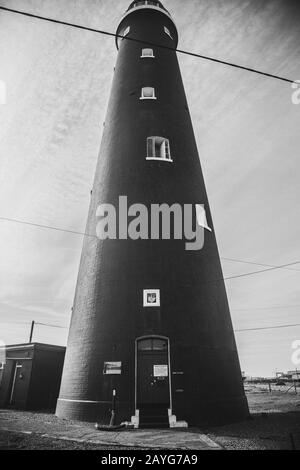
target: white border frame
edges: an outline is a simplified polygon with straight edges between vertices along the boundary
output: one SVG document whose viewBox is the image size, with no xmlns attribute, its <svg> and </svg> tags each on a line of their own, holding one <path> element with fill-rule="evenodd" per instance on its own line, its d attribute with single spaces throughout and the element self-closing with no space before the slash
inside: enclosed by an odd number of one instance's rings
<svg viewBox="0 0 300 470">
<path fill-rule="evenodd" d="M 171 159 L 156 157 L 146 157 L 146 160 L 151 160 L 160 161 L 173 163 L 173 160 Z"/>
<path fill-rule="evenodd" d="M 151 136 L 147 137 L 147 153 L 146 160 L 151 160 L 168 162 L 173 163 L 173 159 L 171 157 L 170 147 L 170 143 L 169 139 L 166 138 L 161 136 Z M 149 157 L 148 154 L 148 140 L 151 139 L 155 139 L 158 138 L 163 139 L 168 142 L 168 146 L 170 158 L 154 157 Z M 153 143 L 152 145 L 152 150 L 153 148 Z"/>
<path fill-rule="evenodd" d="M 160 289 L 143 289 L 143 307 L 160 307 Z M 147 295 L 151 293 L 156 294 L 156 302 L 154 303 L 148 303 L 147 299 Z"/>
<path fill-rule="evenodd" d="M 145 86 L 147 87 L 142 87 L 141 90 L 141 97 L 138 99 L 143 100 L 149 99 L 152 100 L 157 100 L 157 98 L 155 94 L 155 88 L 153 87 L 149 87 Z M 148 95 L 148 97 L 143 95 L 143 91 L 145 88 L 149 88 L 153 90 L 153 96 L 149 97 Z"/>
<path fill-rule="evenodd" d="M 121 33 L 122 39 L 120 40 L 123 40 L 130 32 L 130 26 L 127 26 L 124 31 L 122 35 Z"/>
<path fill-rule="evenodd" d="M 172 41 L 173 40 L 174 40 L 172 36 L 170 31 L 169 30 L 165 25 L 164 27 L 164 33 L 168 35 Z"/>
<path fill-rule="evenodd" d="M 151 48 L 142 48 L 142 52 L 140 58 L 155 58 L 154 54 L 154 50 Z M 143 55 L 143 51 L 145 50 L 150 50 L 152 51 L 152 55 Z"/>
</svg>

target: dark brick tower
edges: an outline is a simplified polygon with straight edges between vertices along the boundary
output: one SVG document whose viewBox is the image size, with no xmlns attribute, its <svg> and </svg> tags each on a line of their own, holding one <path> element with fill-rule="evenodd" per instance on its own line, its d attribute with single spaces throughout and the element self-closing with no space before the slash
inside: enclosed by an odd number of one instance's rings
<svg viewBox="0 0 300 470">
<path fill-rule="evenodd" d="M 132 2 L 119 24 L 117 34 L 145 42 L 117 39 L 118 55 L 93 189 L 86 232 L 95 236 L 97 221 L 96 212 L 100 203 L 109 203 L 119 207 L 119 196 L 128 196 L 127 205 L 142 203 L 149 208 L 151 204 L 204 204 L 210 231 L 205 229 L 205 243 L 201 250 L 185 250 L 185 239 L 125 239 L 124 234 L 116 239 L 101 240 L 87 235 L 84 241 L 60 394 L 56 414 L 64 418 L 109 422 L 113 390 L 116 395 L 116 422 L 132 420 L 136 426 L 163 424 L 176 426 L 180 420 L 192 425 L 228 422 L 248 417 L 248 408 L 243 388 L 239 363 L 215 236 L 189 111 L 175 50 L 153 46 L 154 43 L 176 49 L 178 38 L 177 29 L 168 11 L 157 1 Z"/>
</svg>

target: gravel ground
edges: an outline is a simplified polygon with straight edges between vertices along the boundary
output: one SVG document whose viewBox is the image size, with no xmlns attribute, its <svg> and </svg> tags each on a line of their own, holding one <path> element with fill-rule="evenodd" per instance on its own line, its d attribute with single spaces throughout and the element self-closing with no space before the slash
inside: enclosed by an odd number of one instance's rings
<svg viewBox="0 0 300 470">
<path fill-rule="evenodd" d="M 57 418 L 54 413 L 50 413 L 46 411 L 35 412 L 18 410 L 0 409 L 0 430 L 7 427 L 10 423 L 16 423 L 21 431 L 31 431 L 42 434 L 47 434 L 51 428 L 51 432 L 60 431 L 67 431 L 72 426 L 80 428 L 85 427 L 88 431 L 92 425 L 89 423 L 83 423 L 76 421 L 71 421 Z"/>
<path fill-rule="evenodd" d="M 111 446 L 107 445 L 94 444 L 89 442 L 82 442 L 44 437 L 41 435 L 48 433 L 51 429 L 51 434 L 55 436 L 55 431 L 67 431 L 71 425 L 81 429 L 85 429 L 88 433 L 91 428 L 91 424 L 58 419 L 53 413 L 45 412 L 37 412 L 21 411 L 2 409 L 0 412 L 0 450 L 100 450 L 123 450 L 134 449 L 134 447 L 127 447 L 115 445 Z M 3 430 L 10 425 L 9 424 L 14 422 L 18 423 L 21 432 Z M 147 450 L 141 447 L 137 450 Z"/>
<path fill-rule="evenodd" d="M 250 419 L 244 422 L 206 429 L 205 431 L 210 438 L 226 449 L 235 450 L 291 450 L 295 448 L 300 451 L 300 392 L 296 395 L 291 391 L 287 391 L 288 387 L 284 389 L 273 391 L 269 393 L 267 387 L 258 385 L 256 386 L 247 386 L 246 392 L 251 415 Z"/>
<path fill-rule="evenodd" d="M 233 450 L 293 450 L 293 445 L 292 440 L 293 438 L 295 448 L 300 450 L 300 413 L 276 414 L 268 414 L 260 416 L 258 415 L 247 421 L 248 422 L 237 423 L 217 428 L 211 428 L 206 430 L 207 435 L 214 441 L 221 445 L 223 448 Z"/>
</svg>

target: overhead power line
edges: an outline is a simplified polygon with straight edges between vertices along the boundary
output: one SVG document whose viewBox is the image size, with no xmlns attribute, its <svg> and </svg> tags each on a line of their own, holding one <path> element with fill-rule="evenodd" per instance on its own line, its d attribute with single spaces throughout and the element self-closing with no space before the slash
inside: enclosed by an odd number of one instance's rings
<svg viewBox="0 0 300 470">
<path fill-rule="evenodd" d="M 75 230 L 64 229 L 48 225 L 33 223 L 21 220 L 10 218 L 4 217 L 0 217 L 0 220 L 26 225 L 40 228 L 52 230 L 62 232 L 68 233 L 85 236 L 96 238 L 98 238 L 94 235 L 91 235 L 84 232 L 74 231 Z"/>
<path fill-rule="evenodd" d="M 300 323 L 296 323 L 294 324 L 289 324 L 277 325 L 262 327 L 245 328 L 239 329 L 234 329 L 234 332 L 255 331 L 272 329 L 276 329 L 287 328 L 296 327 L 300 326 Z M 69 328 L 67 326 L 63 326 L 44 323 L 36 322 L 36 321 L 33 323 L 40 325 L 58 328 L 65 329 Z M 24 324 L 28 325 L 32 322 L 27 322 L 7 321 L 0 321 L 0 325 L 1 323 L 8 324 Z"/>
<path fill-rule="evenodd" d="M 35 320 L 35 325 L 39 325 L 51 327 L 57 328 L 66 329 L 69 327 L 67 326 L 62 326 L 58 325 L 50 324 L 40 322 L 36 322 Z"/>
<path fill-rule="evenodd" d="M 271 326 L 263 327 L 246 328 L 242 329 L 237 329 L 233 330 L 236 332 L 249 331 L 254 331 L 272 329 L 277 329 L 284 328 L 295 327 L 300 326 L 300 323 L 295 323 L 297 324 L 288 324 Z M 50 324 L 35 322 L 35 324 L 46 326 L 54 327 L 59 328 L 65 329 L 69 327 Z"/>
<path fill-rule="evenodd" d="M 291 79 L 272 74 L 248 67 L 242 66 L 238 64 L 226 61 L 208 56 L 180 49 L 169 47 L 161 44 L 150 42 L 147 40 L 131 38 L 132 37 L 126 36 L 118 35 L 114 33 L 84 26 L 68 22 L 58 20 L 38 15 L 33 14 L 23 11 L 12 9 L 6 7 L 0 6 L 0 10 L 21 15 L 28 17 L 50 22 L 53 23 L 71 27 L 96 33 L 109 36 L 152 46 L 177 52 L 183 54 L 214 62 L 246 71 L 272 78 L 290 83 L 294 83 L 296 81 Z"/>
<path fill-rule="evenodd" d="M 0 324 L 7 324 L 24 325 L 29 325 L 33 322 L 31 321 L 6 321 L 2 321 L 1 319 Z M 68 326 L 64 326 L 52 324 L 50 324 L 34 321 L 35 326 L 36 325 L 39 325 L 51 327 L 63 329 L 67 329 L 69 328 Z"/>
<path fill-rule="evenodd" d="M 261 310 L 269 310 L 278 309 L 295 308 L 299 308 L 300 306 L 300 304 L 296 304 L 294 305 L 283 305 L 264 307 L 257 307 L 239 308 L 230 308 L 231 311 L 244 311 Z"/>
<path fill-rule="evenodd" d="M 36 227 L 46 229 L 73 234 L 90 237 L 98 239 L 97 235 L 88 234 L 88 233 L 65 229 L 48 225 L 34 223 L 12 218 L 4 217 L 0 216 L 0 220 Z M 210 283 L 215 282 L 224 281 L 237 278 L 245 277 L 265 272 L 273 270 L 286 269 L 290 266 L 292 266 L 300 263 L 300 260 L 290 263 L 276 266 L 268 267 L 265 269 L 232 276 L 220 278 L 221 279 L 210 280 L 205 283 Z M 241 260 L 235 260 L 239 262 L 244 262 Z M 299 271 L 298 269 L 294 271 Z M 230 260 L 233 261 L 233 259 Z"/>
<path fill-rule="evenodd" d="M 262 263 L 253 262 L 237 259 L 229 258 L 225 257 L 221 257 L 222 260 L 227 261 L 238 263 L 254 265 L 259 266 L 268 267 L 272 268 L 276 266 L 268 264 Z M 284 269 L 292 271 L 299 271 L 300 273 L 300 269 L 291 268 L 289 267 L 285 267 Z"/>
<path fill-rule="evenodd" d="M 27 225 L 39 228 L 47 229 L 56 231 L 68 233 L 95 238 L 98 238 L 94 235 L 88 234 L 84 232 L 81 232 L 73 230 L 65 229 L 48 225 L 34 223 L 22 220 L 14 219 L 15 218 L 0 217 L 0 220 L 17 223 L 20 224 Z M 290 264 L 280 266 L 276 266 L 267 264 L 252 262 L 239 259 L 235 259 L 224 257 L 220 257 L 222 260 L 235 262 L 245 264 L 249 264 L 253 265 L 262 266 L 272 269 L 284 269 L 294 271 L 300 271 L 299 269 L 293 269 L 288 266 L 292 266 L 291 265 L 300 263 L 300 261 Z M 252 274 L 262 272 L 270 270 L 269 269 L 258 271 L 256 271 Z M 237 276 L 238 277 L 242 276 L 253 273 L 242 274 Z"/>
<path fill-rule="evenodd" d="M 269 268 L 257 271 L 245 273 L 243 274 L 226 277 L 223 279 L 226 280 L 243 277 L 250 276 L 252 275 L 261 273 L 274 270 L 285 268 L 289 266 L 295 265 L 300 263 L 300 260 L 291 263 L 285 264 L 278 266 L 276 266 Z"/>
<path fill-rule="evenodd" d="M 271 329 L 276 329 L 293 327 L 300 326 L 300 323 L 295 323 L 297 324 L 288 324 L 272 326 L 264 327 L 248 328 L 240 329 L 236 329 L 234 330 L 235 332 L 250 331 L 266 330 Z"/>
</svg>

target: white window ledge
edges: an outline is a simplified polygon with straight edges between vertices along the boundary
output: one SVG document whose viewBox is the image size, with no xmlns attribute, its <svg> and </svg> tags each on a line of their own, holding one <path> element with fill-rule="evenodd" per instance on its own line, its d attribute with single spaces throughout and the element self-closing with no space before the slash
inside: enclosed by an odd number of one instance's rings
<svg viewBox="0 0 300 470">
<path fill-rule="evenodd" d="M 155 58 L 155 56 L 153 55 L 141 55 L 140 58 Z"/>
<path fill-rule="evenodd" d="M 158 98 L 156 97 L 141 97 L 138 99 L 142 100 L 146 100 L 147 99 L 151 100 L 155 100 Z"/>
<path fill-rule="evenodd" d="M 153 160 L 167 162 L 171 162 L 172 164 L 173 160 L 171 159 L 156 157 L 146 157 L 146 160 Z"/>
</svg>

